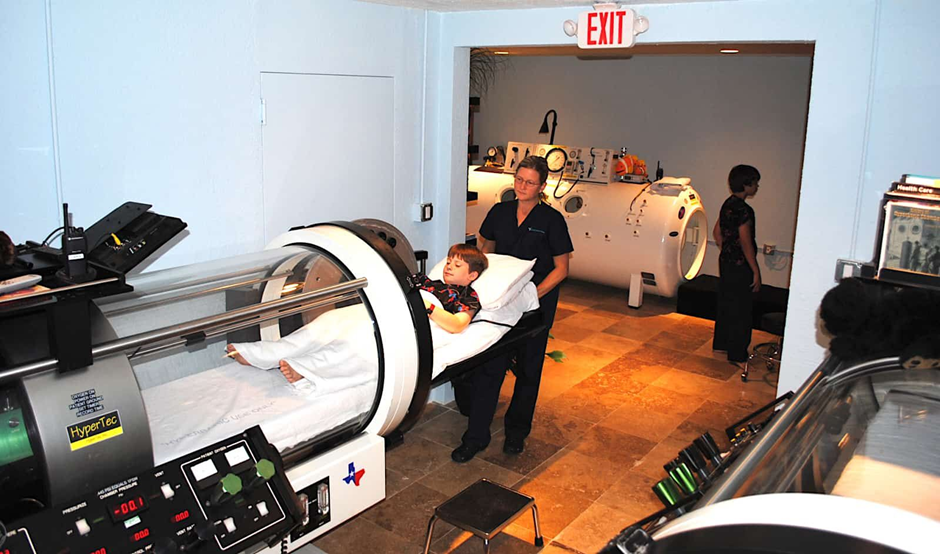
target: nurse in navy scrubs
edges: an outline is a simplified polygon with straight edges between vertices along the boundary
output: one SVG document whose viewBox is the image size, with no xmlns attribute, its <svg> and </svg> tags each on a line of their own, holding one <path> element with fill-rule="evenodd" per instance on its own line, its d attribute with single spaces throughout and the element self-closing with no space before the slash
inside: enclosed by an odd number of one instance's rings
<svg viewBox="0 0 940 554">
<path fill-rule="evenodd" d="M 545 330 L 533 338 L 520 350 L 512 399 L 504 420 L 505 430 L 504 453 L 519 454 L 524 450 L 524 440 L 530 434 L 549 332 L 555 315 L 559 294 L 559 286 L 568 275 L 569 259 L 573 248 L 564 216 L 541 200 L 549 172 L 545 157 L 528 156 L 518 164 L 514 179 L 515 201 L 496 204 L 488 213 L 480 229 L 480 247 L 484 252 L 511 255 L 522 259 L 535 260 L 533 280 L 537 287 Z M 472 375 L 472 403 L 469 409 L 469 423 L 460 446 L 452 452 L 452 460 L 461 463 L 469 461 L 490 443 L 490 427 L 499 398 L 499 392 L 510 363 L 508 356 L 503 355 L 481 365 Z"/>
</svg>

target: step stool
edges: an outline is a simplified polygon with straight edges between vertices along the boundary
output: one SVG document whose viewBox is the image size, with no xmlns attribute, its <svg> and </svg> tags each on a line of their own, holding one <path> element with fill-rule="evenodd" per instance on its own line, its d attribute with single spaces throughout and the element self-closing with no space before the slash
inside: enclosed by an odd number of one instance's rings
<svg viewBox="0 0 940 554">
<path fill-rule="evenodd" d="M 490 540 L 531 507 L 533 516 L 535 535 L 534 544 L 539 547 L 545 545 L 539 528 L 538 513 L 534 498 L 485 479 L 480 479 L 436 508 L 429 522 L 424 553 L 428 554 L 432 540 L 434 526 L 439 519 L 482 538 L 484 542 L 484 552 L 488 554 Z"/>
</svg>

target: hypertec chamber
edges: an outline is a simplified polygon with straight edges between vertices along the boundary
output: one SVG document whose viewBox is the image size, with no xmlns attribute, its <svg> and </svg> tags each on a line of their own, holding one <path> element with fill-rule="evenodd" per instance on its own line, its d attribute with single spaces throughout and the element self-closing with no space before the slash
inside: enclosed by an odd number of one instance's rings
<svg viewBox="0 0 940 554">
<path fill-rule="evenodd" d="M 936 551 L 935 537 L 940 530 L 940 460 L 935 449 L 940 439 L 940 369 L 903 369 L 897 356 L 848 365 L 829 357 L 774 416 L 761 411 L 727 429 L 732 444 L 725 454 L 717 455 L 698 440 L 679 453 L 678 464 L 690 470 L 684 479 L 674 462 L 667 464 L 668 477 L 653 487 L 667 508 L 625 529 L 601 552 L 767 552 L 771 553 L 828 552 L 928 553 Z M 689 450 L 702 453 L 688 456 Z"/>
<path fill-rule="evenodd" d="M 128 292 L 96 298 L 89 303 L 93 365 L 63 372 L 45 340 L 45 315 L 41 306 L 29 317 L 0 319 L 3 363 L 0 373 L 0 519 L 14 532 L 25 514 L 54 512 L 56 524 L 70 543 L 92 548 L 111 520 L 93 510 L 108 505 L 101 492 L 117 477 L 145 474 L 155 483 L 142 496 L 154 512 L 169 501 L 165 491 L 190 488 L 201 499 L 199 475 L 182 471 L 182 483 L 163 483 L 155 470 L 194 453 L 220 451 L 214 446 L 257 425 L 282 460 L 288 483 L 307 510 L 304 525 L 295 526 L 288 540 L 293 549 L 385 498 L 384 450 L 416 421 L 427 402 L 433 376 L 450 362 L 435 352 L 424 303 L 410 276 L 415 272 L 414 251 L 392 226 L 366 222 L 321 224 L 289 231 L 259 253 L 127 277 Z M 300 330 L 313 339 L 308 360 L 318 375 L 299 386 L 290 384 L 277 367 L 261 369 L 244 365 L 226 352 L 227 344 L 279 340 Z M 243 523 L 259 517 L 257 502 L 230 521 L 207 510 L 203 515 L 218 536 L 236 536 Z M 234 495 L 223 483 L 230 463 L 220 457 L 212 466 L 219 479 L 205 490 L 205 505 Z M 153 524 L 147 533 L 180 537 L 194 533 L 193 519 Z M 245 487 L 258 476 L 231 471 Z"/>
</svg>

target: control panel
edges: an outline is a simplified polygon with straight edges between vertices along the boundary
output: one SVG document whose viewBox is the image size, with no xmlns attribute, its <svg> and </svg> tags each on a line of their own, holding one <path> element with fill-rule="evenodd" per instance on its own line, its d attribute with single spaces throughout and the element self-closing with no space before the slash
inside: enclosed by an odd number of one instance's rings
<svg viewBox="0 0 940 554">
<path fill-rule="evenodd" d="M 7 540 L 0 549 L 3 554 L 71 553 L 80 554 L 205 553 L 240 552 L 262 543 L 274 545 L 302 521 L 301 507 L 287 479 L 276 450 L 268 444 L 260 428 L 256 426 L 247 431 L 194 453 L 164 464 L 145 473 L 108 484 L 97 491 L 63 506 L 56 507 L 8 524 Z"/>
<path fill-rule="evenodd" d="M 502 170 L 507 173 L 514 173 L 519 162 L 528 155 L 536 155 L 549 158 L 549 166 L 555 177 L 560 169 L 562 177 L 566 181 L 607 185 L 611 182 L 618 154 L 616 150 L 591 147 L 574 147 L 558 145 L 510 142 L 507 146 L 506 161 Z"/>
</svg>

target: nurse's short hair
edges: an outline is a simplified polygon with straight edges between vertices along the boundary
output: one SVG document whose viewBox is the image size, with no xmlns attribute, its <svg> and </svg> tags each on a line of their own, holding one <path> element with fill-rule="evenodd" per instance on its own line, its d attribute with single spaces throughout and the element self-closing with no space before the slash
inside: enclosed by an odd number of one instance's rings
<svg viewBox="0 0 940 554">
<path fill-rule="evenodd" d="M 457 258 L 465 262 L 469 267 L 470 272 L 477 272 L 478 278 L 488 266 L 488 260 L 485 254 L 476 246 L 462 243 L 458 243 L 451 246 L 447 255 L 448 258 Z"/>
<path fill-rule="evenodd" d="M 759 181 L 761 177 L 759 171 L 753 166 L 741 164 L 733 167 L 729 173 L 728 180 L 729 187 L 732 193 L 743 192 L 745 186 L 754 184 Z"/>
<path fill-rule="evenodd" d="M 546 183 L 548 178 L 549 172 L 547 161 L 543 156 L 526 156 L 517 166 L 516 171 L 517 174 L 519 169 L 525 168 L 532 169 L 538 172 L 540 180 L 540 184 Z"/>
</svg>

